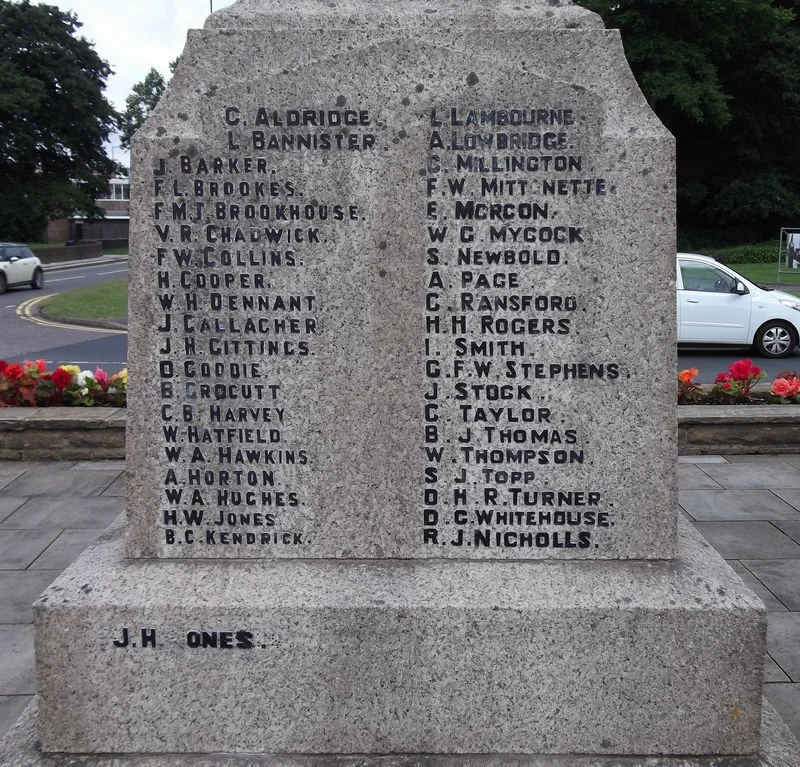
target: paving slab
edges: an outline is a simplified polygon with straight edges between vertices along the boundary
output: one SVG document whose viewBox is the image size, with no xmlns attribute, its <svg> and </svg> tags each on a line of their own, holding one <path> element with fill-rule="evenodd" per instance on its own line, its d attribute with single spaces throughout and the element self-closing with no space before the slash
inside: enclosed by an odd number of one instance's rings
<svg viewBox="0 0 800 767">
<path fill-rule="evenodd" d="M 766 698 L 775 709 L 795 736 L 800 737 L 800 684 L 789 684 L 774 683 L 765 685 L 764 692 Z"/>
<path fill-rule="evenodd" d="M 769 654 L 794 683 L 800 682 L 800 613 L 777 613 L 769 613 L 768 619 L 767 642 L 767 650 Z"/>
<path fill-rule="evenodd" d="M 794 488 L 779 488 L 773 490 L 774 494 L 796 509 L 800 509 L 800 489 Z"/>
<path fill-rule="evenodd" d="M 743 560 L 744 566 L 791 611 L 800 611 L 800 558 L 795 559 L 777 559 Z"/>
<path fill-rule="evenodd" d="M 26 497 L 0 497 L 0 523 L 4 520 L 28 500 Z"/>
<path fill-rule="evenodd" d="M 97 495 L 110 486 L 119 475 L 118 471 L 72 471 L 62 470 L 58 471 L 37 472 L 27 471 L 20 477 L 12 481 L 4 487 L 2 492 L 9 495 L 39 497 L 43 496 L 58 497 L 64 496 L 71 497 L 88 497 Z"/>
<path fill-rule="evenodd" d="M 703 469 L 709 476 L 725 488 L 735 489 L 748 488 L 800 488 L 800 465 L 793 464 L 787 461 L 781 460 L 774 463 L 766 461 L 762 463 L 742 463 L 726 465 L 706 465 Z"/>
<path fill-rule="evenodd" d="M 34 651 L 33 626 L 25 624 L 0 625 L 0 647 L 4 648 L 0 656 L 0 693 L 7 695 L 34 694 L 36 689 L 34 666 Z"/>
<path fill-rule="evenodd" d="M 764 661 L 764 683 L 791 683 L 791 681 L 786 674 L 770 656 L 766 653 Z"/>
<path fill-rule="evenodd" d="M 126 476 L 123 471 L 101 494 L 102 497 L 113 497 L 124 498 L 126 493 Z M 798 518 L 800 521 L 800 513 L 798 513 Z"/>
<path fill-rule="evenodd" d="M 22 475 L 25 472 L 17 467 L 7 465 L 0 466 L 0 490 Z"/>
<path fill-rule="evenodd" d="M 72 468 L 75 470 L 98 471 L 124 471 L 127 463 L 123 460 L 98 460 L 96 461 L 77 461 Z"/>
<path fill-rule="evenodd" d="M 780 558 L 800 558 L 800 545 L 767 521 L 711 521 L 709 522 L 696 522 L 695 526 L 711 545 L 726 559 L 757 559 Z"/>
<path fill-rule="evenodd" d="M 0 624 L 17 624 L 32 623 L 33 618 L 31 607 L 33 603 L 57 576 L 60 571 L 46 570 L 28 570 L 26 571 L 0 571 Z"/>
<path fill-rule="evenodd" d="M 102 498 L 32 498 L 3 521 L 0 525 L 0 529 L 68 528 L 91 529 L 107 527 L 123 510 L 124 505 L 118 497 L 104 497 Z"/>
<path fill-rule="evenodd" d="M 764 604 L 768 611 L 782 612 L 786 612 L 788 609 L 754 574 L 750 572 L 744 564 L 738 560 L 728 560 L 728 563 L 751 590 L 754 591 Z"/>
<path fill-rule="evenodd" d="M 783 520 L 800 522 L 800 512 L 768 489 L 750 490 L 702 489 L 696 490 L 679 490 L 679 504 L 693 519 L 701 521 L 744 521 Z"/>
<path fill-rule="evenodd" d="M 679 464 L 677 468 L 679 490 L 690 489 L 700 489 L 709 488 L 720 489 L 721 485 L 715 481 L 704 472 L 697 465 L 683 464 Z"/>
<path fill-rule="evenodd" d="M 15 723 L 32 699 L 33 695 L 0 695 L 0 737 L 4 736 Z"/>
<path fill-rule="evenodd" d="M 796 542 L 800 544 L 800 522 L 786 521 L 777 521 L 773 524 Z"/>
<path fill-rule="evenodd" d="M 60 570 L 65 568 L 70 564 L 104 531 L 100 528 L 64 530 L 46 550 L 30 565 L 30 569 Z"/>
<path fill-rule="evenodd" d="M 727 463 L 728 461 L 726 458 L 720 455 L 692 455 L 688 456 L 679 456 L 678 461 L 679 464 L 695 464 L 718 463 Z"/>
<path fill-rule="evenodd" d="M 21 570 L 30 566 L 55 539 L 59 536 L 60 530 L 40 528 L 33 530 L 20 530 L 6 529 L 0 530 L 0 570 Z"/>
</svg>

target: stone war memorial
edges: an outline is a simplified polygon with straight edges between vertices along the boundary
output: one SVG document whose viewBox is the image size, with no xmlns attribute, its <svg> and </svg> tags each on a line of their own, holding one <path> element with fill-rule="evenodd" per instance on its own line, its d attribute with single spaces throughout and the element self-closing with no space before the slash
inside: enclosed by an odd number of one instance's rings
<svg viewBox="0 0 800 767">
<path fill-rule="evenodd" d="M 799 765 L 796 743 L 761 697 L 766 611 L 721 559 L 678 514 L 675 468 L 674 141 L 649 108 L 630 73 L 618 32 L 570 0 L 297 0 L 239 0 L 190 33 L 175 76 L 159 106 L 134 139 L 133 155 L 127 502 L 125 516 L 55 582 L 35 604 L 38 698 L 1 747 L 2 764 L 21 765 L 578 765 L 591 766 Z"/>
</svg>

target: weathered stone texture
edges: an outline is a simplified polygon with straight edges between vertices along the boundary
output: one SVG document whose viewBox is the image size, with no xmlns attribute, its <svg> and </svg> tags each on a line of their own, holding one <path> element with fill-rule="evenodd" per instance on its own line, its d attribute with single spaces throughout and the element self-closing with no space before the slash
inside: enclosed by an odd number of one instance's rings
<svg viewBox="0 0 800 767">
<path fill-rule="evenodd" d="M 133 161 L 129 448 L 134 470 L 129 499 L 128 553 L 132 556 L 194 558 L 288 557 L 485 559 L 668 558 L 674 552 L 676 502 L 674 392 L 674 141 L 648 109 L 625 60 L 617 31 L 605 31 L 596 17 L 568 3 L 367 3 L 239 3 L 191 34 L 169 91 L 135 141 Z M 251 491 L 248 510 L 269 516 L 269 537 L 257 522 L 211 525 L 222 534 L 250 533 L 257 542 L 220 544 L 203 535 L 230 495 L 219 471 L 271 471 L 233 489 Z M 571 528 L 536 518 L 533 527 L 492 512 L 537 513 L 545 502 L 539 492 L 573 493 L 552 509 L 583 514 Z"/>
<path fill-rule="evenodd" d="M 64 573 L 35 605 L 41 730 L 45 750 L 74 752 L 435 753 L 550 753 L 661 754 L 755 753 L 758 749 L 765 618 L 763 607 L 697 533 L 684 523 L 679 558 L 672 563 L 535 563 L 276 561 L 272 563 L 135 562 L 122 559 L 121 528 Z"/>
</svg>

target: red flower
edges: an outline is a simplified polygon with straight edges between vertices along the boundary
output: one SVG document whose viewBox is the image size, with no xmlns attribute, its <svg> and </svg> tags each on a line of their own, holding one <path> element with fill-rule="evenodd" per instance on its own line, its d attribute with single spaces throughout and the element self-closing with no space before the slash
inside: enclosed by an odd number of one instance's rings
<svg viewBox="0 0 800 767">
<path fill-rule="evenodd" d="M 743 359 L 731 364 L 729 368 L 731 376 L 735 380 L 744 381 L 751 377 L 756 377 L 760 375 L 761 371 L 759 367 L 753 365 L 751 359 Z"/>
<path fill-rule="evenodd" d="M 730 382 L 731 378 L 731 373 L 720 373 L 716 376 L 715 383 L 726 383 Z"/>
<path fill-rule="evenodd" d="M 5 360 L 0 360 L 0 375 L 3 375 L 4 372 L 8 365 L 8 364 Z"/>
<path fill-rule="evenodd" d="M 17 363 L 13 363 L 6 366 L 3 372 L 5 376 L 8 380 L 14 381 L 18 380 L 22 377 L 24 372 L 21 366 Z"/>
<path fill-rule="evenodd" d="M 50 379 L 58 390 L 63 390 L 71 383 L 72 377 L 69 372 L 58 367 L 56 370 L 52 372 Z"/>
</svg>

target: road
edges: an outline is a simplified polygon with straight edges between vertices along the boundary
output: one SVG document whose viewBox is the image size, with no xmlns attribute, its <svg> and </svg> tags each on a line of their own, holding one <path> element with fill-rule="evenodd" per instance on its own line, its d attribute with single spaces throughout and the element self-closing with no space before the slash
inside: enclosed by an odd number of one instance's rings
<svg viewBox="0 0 800 767">
<path fill-rule="evenodd" d="M 57 327 L 35 323 L 17 316 L 19 305 L 36 298 L 121 278 L 128 273 L 127 260 L 110 260 L 90 266 L 47 269 L 44 290 L 36 291 L 25 289 L 11 290 L 0 296 L 0 358 L 9 361 L 21 361 L 27 359 L 44 359 L 51 367 L 60 364 L 77 364 L 88 370 L 99 366 L 113 374 L 126 366 L 127 350 L 127 335 L 88 328 Z M 800 369 L 800 347 L 790 357 L 782 360 L 768 360 L 755 357 L 752 349 L 743 347 L 735 350 L 680 350 L 678 354 L 678 370 L 695 367 L 699 369 L 698 383 L 712 383 L 718 373 L 725 372 L 731 363 L 741 358 L 750 358 L 767 372 L 765 380 L 772 381 L 780 371 Z"/>
<path fill-rule="evenodd" d="M 127 335 L 89 328 L 57 327 L 36 323 L 19 316 L 17 311 L 21 304 L 36 298 L 122 278 L 128 273 L 127 261 L 113 258 L 88 266 L 52 269 L 46 268 L 44 289 L 40 291 L 25 289 L 12 289 L 0 296 L 0 358 L 9 362 L 30 359 L 43 359 L 51 367 L 61 364 L 78 364 L 84 369 L 93 369 L 98 366 L 111 373 L 117 372 L 126 366 L 127 350 Z"/>
</svg>

